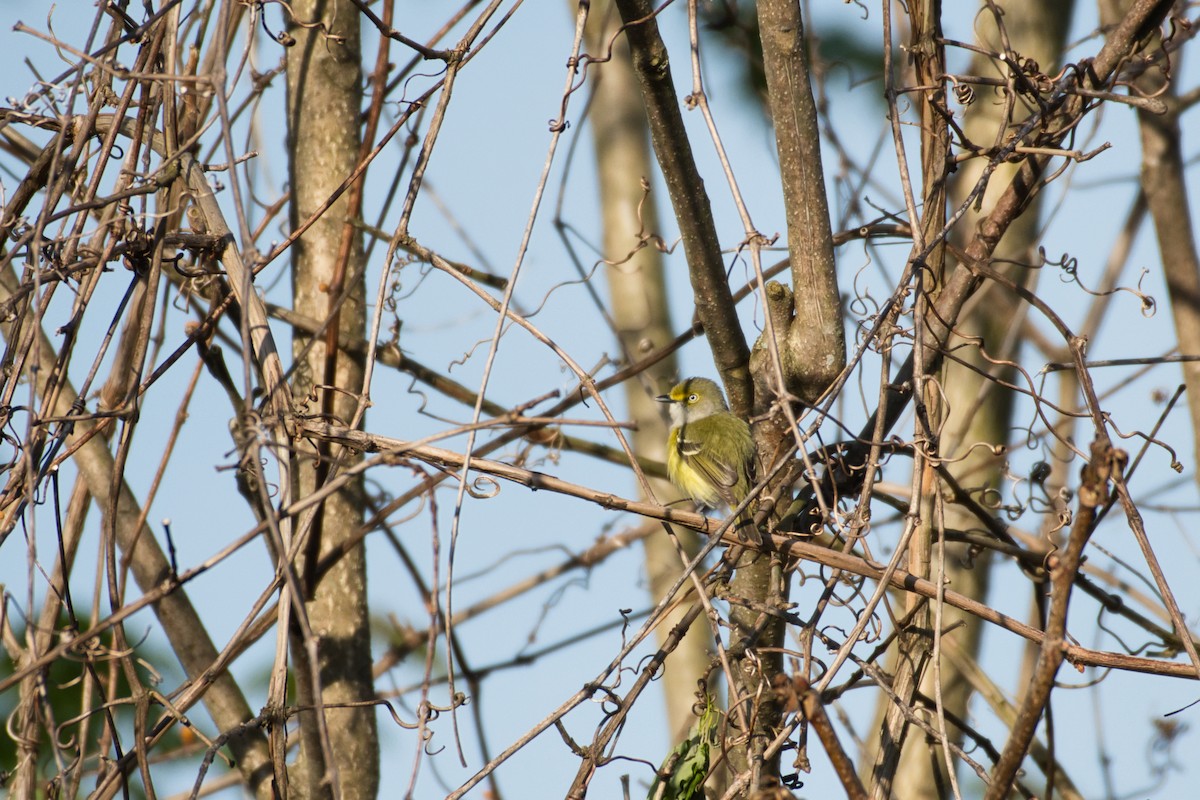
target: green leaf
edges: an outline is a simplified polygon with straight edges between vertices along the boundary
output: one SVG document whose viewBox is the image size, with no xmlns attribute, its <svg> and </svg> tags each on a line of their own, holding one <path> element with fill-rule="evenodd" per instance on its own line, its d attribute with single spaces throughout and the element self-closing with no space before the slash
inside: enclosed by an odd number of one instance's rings
<svg viewBox="0 0 1200 800">
<path fill-rule="evenodd" d="M 704 712 L 690 730 L 688 738 L 675 747 L 663 762 L 648 795 L 648 800 L 703 800 L 705 796 L 703 786 L 708 773 L 710 749 L 715 742 L 719 713 L 711 697 L 706 695 Z M 668 775 L 667 781 L 663 782 L 662 775 Z"/>
</svg>

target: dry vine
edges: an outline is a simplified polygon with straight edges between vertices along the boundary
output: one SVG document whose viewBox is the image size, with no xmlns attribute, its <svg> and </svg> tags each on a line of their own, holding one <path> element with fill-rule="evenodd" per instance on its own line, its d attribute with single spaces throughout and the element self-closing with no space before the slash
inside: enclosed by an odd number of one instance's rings
<svg viewBox="0 0 1200 800">
<path fill-rule="evenodd" d="M 788 797 L 797 788 L 852 797 L 1121 796 L 1137 784 L 1181 781 L 1172 750 L 1187 724 L 1164 715 L 1197 694 L 1195 559 L 1188 531 L 1200 442 L 1200 261 L 1187 212 L 1193 181 L 1181 121 L 1200 95 L 1180 68 L 1198 29 L 1194 2 L 1101 0 L 1087 35 L 1067 46 L 1071 4 L 983 0 L 973 14 L 930 0 L 816 11 L 792 2 L 579 2 L 550 22 L 518 0 L 412 12 L 390 0 L 100 2 L 93 19 L 49 5 L 13 22 L 28 72 L 8 76 L 0 119 L 0 460 L 2 786 L 14 797 L 201 796 L 225 790 L 271 797 L 489 796 L 638 796 L 697 753 L 670 747 L 703 741 L 708 797 Z M 723 380 L 732 409 L 754 425 L 757 482 L 745 504 L 766 536 L 755 552 L 722 521 L 674 502 L 662 462 L 663 421 L 651 400 L 677 376 L 679 355 Z M 1174 679 L 1171 701 L 1124 704 L 1158 754 L 1149 766 L 1113 762 L 1118 729 L 1055 714 L 1083 692 L 1101 715 L 1110 683 L 1148 694 Z M 846 111 L 843 74 L 867 64 L 879 101 L 868 111 Z M 1149 220 L 1158 236 L 1144 275 L 1133 274 L 1137 232 Z M 554 86 L 520 60 L 554 54 Z M 1133 120 L 1141 140 L 1107 138 L 1112 119 Z M 592 125 L 594 171 L 576 133 Z M 831 48 L 835 21 L 858 44 Z M 750 64 L 744 84 L 712 72 Z M 751 152 L 775 134 L 764 170 Z M 1102 205 L 1112 231 L 1085 226 Z M 1017 655 L 987 658 L 983 642 Z"/>
</svg>

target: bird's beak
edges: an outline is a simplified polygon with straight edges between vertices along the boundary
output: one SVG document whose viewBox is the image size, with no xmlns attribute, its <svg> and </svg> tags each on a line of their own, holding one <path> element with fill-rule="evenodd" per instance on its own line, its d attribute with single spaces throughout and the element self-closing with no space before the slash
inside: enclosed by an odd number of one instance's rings
<svg viewBox="0 0 1200 800">
<path fill-rule="evenodd" d="M 660 395 L 654 398 L 656 401 L 662 403 L 668 403 L 673 402 L 672 398 L 668 395 Z"/>
</svg>

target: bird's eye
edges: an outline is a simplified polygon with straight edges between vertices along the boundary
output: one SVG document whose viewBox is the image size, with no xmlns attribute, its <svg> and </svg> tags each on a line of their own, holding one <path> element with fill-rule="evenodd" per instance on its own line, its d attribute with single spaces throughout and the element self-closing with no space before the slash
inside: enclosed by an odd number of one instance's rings
<svg viewBox="0 0 1200 800">
<path fill-rule="evenodd" d="M 694 403 L 694 402 L 698 401 L 699 398 L 697 394 L 693 393 L 688 397 L 688 401 Z"/>
</svg>

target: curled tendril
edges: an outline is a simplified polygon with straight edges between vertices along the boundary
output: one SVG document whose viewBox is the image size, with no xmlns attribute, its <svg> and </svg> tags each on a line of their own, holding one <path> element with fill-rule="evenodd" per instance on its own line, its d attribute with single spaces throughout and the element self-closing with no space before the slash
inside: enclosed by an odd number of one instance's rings
<svg viewBox="0 0 1200 800">
<path fill-rule="evenodd" d="M 468 484 L 467 491 L 473 499 L 490 499 L 496 496 L 500 493 L 500 486 L 498 481 L 493 477 L 484 475 L 480 475 Z"/>
<path fill-rule="evenodd" d="M 1001 509 L 1009 520 L 1014 522 L 1020 519 L 1024 515 L 1025 507 L 1019 503 L 1014 505 L 1005 505 Z"/>
<path fill-rule="evenodd" d="M 1125 291 L 1129 291 L 1139 297 L 1142 306 L 1141 311 L 1145 318 L 1151 318 L 1156 314 L 1157 308 L 1156 300 L 1152 296 L 1141 291 L 1143 281 L 1150 271 L 1143 268 L 1139 277 L 1137 285 L 1137 291 L 1123 287 Z"/>
<path fill-rule="evenodd" d="M 1150 270 L 1143 268 L 1139 276 L 1136 288 L 1125 286 L 1120 286 L 1104 291 L 1093 290 L 1084 285 L 1080 279 L 1078 272 L 1078 259 L 1065 253 L 1057 261 L 1046 258 L 1044 249 L 1039 248 L 1039 252 L 1043 266 L 1057 266 L 1063 274 L 1059 278 L 1066 283 L 1075 283 L 1082 290 L 1090 295 L 1097 297 L 1107 296 L 1119 292 L 1128 292 L 1140 300 L 1142 314 L 1146 319 L 1155 316 L 1157 309 L 1157 302 L 1154 297 L 1142 290 L 1142 284 Z"/>
<path fill-rule="evenodd" d="M 946 75 L 953 85 L 953 92 L 958 103 L 964 107 L 972 104 L 975 100 L 975 92 L 973 87 L 969 84 L 960 82 L 955 76 Z"/>
<path fill-rule="evenodd" d="M 394 723 L 399 727 L 408 730 L 417 730 L 421 727 L 419 723 L 415 722 L 407 722 L 400 716 L 391 703 L 385 700 L 378 700 L 377 703 L 385 707 L 388 711 Z"/>
<path fill-rule="evenodd" d="M 880 305 L 871 295 L 864 276 L 869 267 L 875 262 L 869 251 L 864 254 L 866 259 L 855 273 L 853 279 L 853 295 L 848 305 L 849 312 L 866 323 L 873 322 L 879 313 Z M 861 277 L 864 281 L 863 285 L 859 285 Z M 869 307 L 874 307 L 873 313 Z"/>
<path fill-rule="evenodd" d="M 431 729 L 426 729 L 424 736 L 425 741 L 423 745 L 423 748 L 427 756 L 436 756 L 445 750 L 445 746 L 441 745 L 436 747 L 432 747 L 432 740 L 434 733 Z"/>
<path fill-rule="evenodd" d="M 872 526 L 869 517 L 859 520 L 853 520 L 841 530 L 842 535 L 849 539 L 861 539 L 872 533 Z"/>
<path fill-rule="evenodd" d="M 847 632 L 844 628 L 835 624 L 828 624 L 821 626 L 820 633 L 823 638 L 832 639 L 836 637 L 841 639 L 845 639 Z"/>
<path fill-rule="evenodd" d="M 872 613 L 867 625 L 863 629 L 858 638 L 859 643 L 871 644 L 882 640 L 883 636 L 883 623 L 879 615 Z"/>
<path fill-rule="evenodd" d="M 1067 528 L 1072 524 L 1073 518 L 1073 513 L 1069 508 L 1065 508 L 1057 512 L 1055 525 L 1046 533 L 1047 537 Z"/>
<path fill-rule="evenodd" d="M 1000 508 L 1002 504 L 1002 496 L 999 490 L 993 487 L 985 486 L 981 490 L 977 501 L 981 507 L 994 510 Z"/>
</svg>

